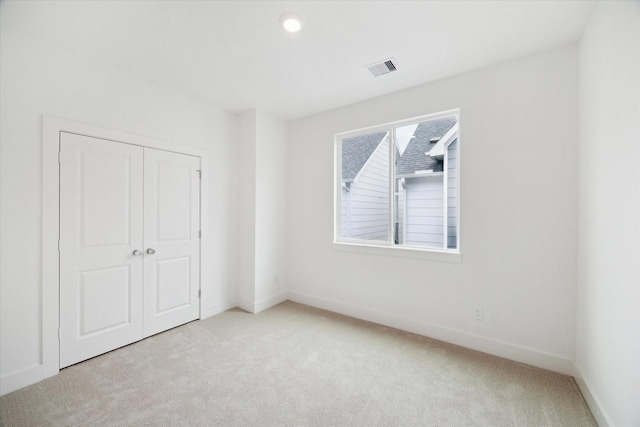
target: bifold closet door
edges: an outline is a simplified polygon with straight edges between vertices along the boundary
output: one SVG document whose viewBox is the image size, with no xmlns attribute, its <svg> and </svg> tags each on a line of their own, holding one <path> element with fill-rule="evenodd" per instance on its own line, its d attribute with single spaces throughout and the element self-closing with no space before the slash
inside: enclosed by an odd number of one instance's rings
<svg viewBox="0 0 640 427">
<path fill-rule="evenodd" d="M 192 156 L 154 149 L 145 149 L 144 188 L 144 240 L 145 244 L 144 265 L 144 337 L 148 336 L 199 318 L 199 279 L 200 181 L 199 177 L 200 159 Z"/>
<path fill-rule="evenodd" d="M 61 133 L 60 194 L 60 366 L 64 367 L 141 339 L 143 328 L 143 148 L 74 134 Z"/>
<path fill-rule="evenodd" d="M 192 156 L 62 132 L 60 143 L 60 367 L 68 366 L 198 318 L 199 314 L 200 226 L 200 201 L 199 158 Z"/>
</svg>

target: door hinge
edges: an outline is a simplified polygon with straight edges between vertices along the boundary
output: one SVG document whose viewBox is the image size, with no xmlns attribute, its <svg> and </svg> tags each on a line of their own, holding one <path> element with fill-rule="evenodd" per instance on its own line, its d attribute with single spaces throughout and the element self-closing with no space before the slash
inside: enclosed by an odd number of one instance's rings
<svg viewBox="0 0 640 427">
<path fill-rule="evenodd" d="M 59 150 L 58 157 L 58 162 L 61 163 L 61 153 Z"/>
<path fill-rule="evenodd" d="M 201 239 L 202 235 L 201 229 L 200 231 L 199 229 L 198 238 Z"/>
<path fill-rule="evenodd" d="M 199 177 L 200 180 L 202 177 L 202 172 L 201 170 L 197 170 Z"/>
<path fill-rule="evenodd" d="M 58 240 L 58 252 L 61 252 L 61 242 L 62 241 Z"/>
<path fill-rule="evenodd" d="M 60 341 L 61 337 L 61 330 L 59 327 L 58 332 L 58 338 Z"/>
<path fill-rule="evenodd" d="M 201 289 L 199 289 L 198 292 L 198 298 L 201 298 Z"/>
</svg>

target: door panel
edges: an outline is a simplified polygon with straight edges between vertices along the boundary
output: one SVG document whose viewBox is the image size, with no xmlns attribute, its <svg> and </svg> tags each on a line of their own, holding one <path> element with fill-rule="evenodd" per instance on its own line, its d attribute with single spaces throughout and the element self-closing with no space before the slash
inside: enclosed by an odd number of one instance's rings
<svg viewBox="0 0 640 427">
<path fill-rule="evenodd" d="M 133 256 L 133 250 L 143 250 L 143 151 L 141 147 L 62 132 L 60 140 L 61 152 L 60 183 L 60 366 L 64 367 L 138 340 L 142 337 L 143 271 L 143 256 Z"/>
<path fill-rule="evenodd" d="M 80 208 L 81 244 L 83 248 L 94 246 L 125 245 L 130 243 L 130 230 L 131 176 L 132 170 L 131 157 L 119 153 L 80 151 L 80 171 L 82 179 L 79 196 Z"/>
<path fill-rule="evenodd" d="M 144 337 L 148 336 L 199 318 L 199 223 L 199 207 L 200 183 L 198 174 L 199 158 L 187 155 L 145 148 L 144 185 L 144 229 L 145 250 L 150 249 L 156 252 L 152 254 L 145 252 L 144 259 L 144 290 L 145 294 L 144 319 Z"/>
<path fill-rule="evenodd" d="M 157 269 L 156 280 L 156 292 L 157 298 L 155 310 L 156 314 L 161 314 L 167 311 L 187 306 L 190 302 L 191 291 L 189 285 L 191 283 L 190 276 L 190 269 L 191 259 L 188 257 L 169 259 L 156 262 Z"/>
<path fill-rule="evenodd" d="M 130 271 L 127 265 L 111 268 L 101 269 L 79 273 L 79 293 L 78 298 L 80 311 L 79 316 L 79 337 L 83 338 L 89 335 L 120 327 L 130 323 L 131 317 L 129 296 L 131 292 Z"/>
<path fill-rule="evenodd" d="M 191 214 L 193 209 L 192 202 L 193 196 L 191 187 L 193 175 L 199 166 L 190 164 L 193 157 L 154 150 L 146 152 L 147 165 L 155 170 L 155 179 L 152 183 L 155 191 L 152 195 L 156 197 L 155 210 L 156 224 L 155 237 L 156 241 L 161 242 L 175 241 L 177 240 L 188 241 L 191 237 L 193 219 Z M 181 156 L 186 158 L 175 158 Z"/>
</svg>

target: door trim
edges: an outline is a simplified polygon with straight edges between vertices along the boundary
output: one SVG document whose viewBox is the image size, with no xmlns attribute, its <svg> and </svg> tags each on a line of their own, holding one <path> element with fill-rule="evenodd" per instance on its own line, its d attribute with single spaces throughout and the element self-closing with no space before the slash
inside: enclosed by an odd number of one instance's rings
<svg viewBox="0 0 640 427">
<path fill-rule="evenodd" d="M 200 158 L 201 175 L 200 196 L 200 228 L 203 237 L 200 241 L 200 260 L 209 258 L 208 245 L 204 244 L 208 226 L 207 219 L 208 172 L 207 151 L 198 148 L 154 139 L 110 129 L 45 115 L 43 119 L 43 142 L 42 177 L 43 181 L 42 230 L 42 255 L 41 348 L 41 367 L 42 379 L 55 375 L 59 372 L 60 359 L 59 326 L 59 279 L 60 271 L 58 246 L 59 236 L 60 205 L 59 162 L 60 132 L 76 133 L 81 135 L 195 156 Z M 210 278 L 203 276 L 209 272 L 203 268 L 200 262 L 200 290 L 203 283 L 211 283 Z M 200 318 L 203 316 L 202 305 L 203 298 L 199 298 Z"/>
</svg>

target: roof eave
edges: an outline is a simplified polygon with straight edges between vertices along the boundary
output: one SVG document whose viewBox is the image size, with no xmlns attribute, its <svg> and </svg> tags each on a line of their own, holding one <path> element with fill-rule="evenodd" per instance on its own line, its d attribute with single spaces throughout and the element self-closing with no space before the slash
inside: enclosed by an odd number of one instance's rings
<svg viewBox="0 0 640 427">
<path fill-rule="evenodd" d="M 443 160 L 445 152 L 445 148 L 457 137 L 458 131 L 458 122 L 456 122 L 442 137 L 437 143 L 430 151 L 424 154 L 430 157 L 437 160 Z"/>
</svg>

